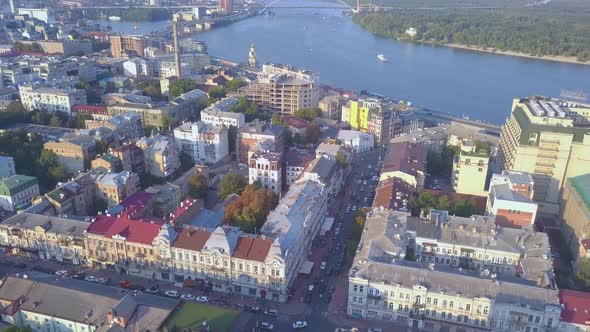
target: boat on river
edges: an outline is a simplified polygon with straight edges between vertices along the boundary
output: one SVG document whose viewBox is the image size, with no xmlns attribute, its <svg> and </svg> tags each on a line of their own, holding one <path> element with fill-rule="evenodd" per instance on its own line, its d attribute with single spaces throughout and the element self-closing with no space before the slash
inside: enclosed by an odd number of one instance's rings
<svg viewBox="0 0 590 332">
<path fill-rule="evenodd" d="M 382 62 L 387 62 L 389 61 L 387 57 L 385 55 L 381 53 L 382 54 L 378 54 L 377 56 L 378 60 L 380 60 Z"/>
</svg>

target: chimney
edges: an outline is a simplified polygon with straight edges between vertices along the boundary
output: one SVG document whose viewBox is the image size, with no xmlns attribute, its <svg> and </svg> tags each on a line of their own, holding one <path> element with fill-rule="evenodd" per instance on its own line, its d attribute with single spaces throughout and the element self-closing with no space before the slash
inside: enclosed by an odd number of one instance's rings
<svg viewBox="0 0 590 332">
<path fill-rule="evenodd" d="M 180 54 L 180 49 L 178 35 L 177 23 L 175 21 L 173 24 L 173 31 L 174 49 L 174 53 L 175 65 L 176 75 L 179 80 L 182 79 L 181 71 Z"/>
</svg>

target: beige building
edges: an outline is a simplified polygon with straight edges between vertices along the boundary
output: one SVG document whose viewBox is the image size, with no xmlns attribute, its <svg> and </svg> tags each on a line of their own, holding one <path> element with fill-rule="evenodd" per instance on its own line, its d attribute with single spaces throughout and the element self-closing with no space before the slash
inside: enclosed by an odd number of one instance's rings
<svg viewBox="0 0 590 332">
<path fill-rule="evenodd" d="M 84 216 L 94 214 L 96 185 L 91 177 L 83 173 L 77 175 L 75 179 L 59 186 L 57 188 L 46 194 L 44 196 L 53 207 L 56 215 L 73 215 Z"/>
<path fill-rule="evenodd" d="M 145 170 L 145 166 L 143 152 L 141 148 L 134 144 L 129 142 L 124 143 L 124 144 L 109 150 L 109 153 L 113 155 L 118 158 L 121 162 L 123 170 L 133 172 L 139 174 L 143 173 Z"/>
<path fill-rule="evenodd" d="M 136 142 L 136 145 L 143 150 L 144 157 L 145 171 L 156 177 L 164 178 L 168 177 L 174 173 L 180 166 L 180 160 L 179 162 L 180 153 L 176 144 L 172 138 L 166 136 L 156 135 L 158 136 L 146 137 L 141 139 Z"/>
<path fill-rule="evenodd" d="M 84 239 L 86 229 L 90 226 L 89 222 L 73 219 L 22 212 L 0 223 L 0 245 L 6 248 L 11 248 L 13 254 L 19 254 L 31 257 L 39 258 L 45 260 L 54 260 L 74 264 L 82 264 L 86 262 L 85 246 Z"/>
<path fill-rule="evenodd" d="M 558 214 L 559 210 L 560 194 L 567 179 L 579 175 L 587 173 L 590 168 L 590 127 L 587 126 L 590 115 L 590 105 L 570 102 L 553 98 L 537 97 L 517 98 L 513 101 L 512 112 L 502 129 L 498 159 L 500 167 L 504 169 L 525 172 L 532 174 L 535 186 L 533 199 L 538 202 L 540 211 Z"/>
<path fill-rule="evenodd" d="M 112 173 L 110 172 L 99 175 L 95 181 L 96 185 L 97 197 L 103 198 L 109 207 L 117 204 L 126 198 L 138 191 L 139 187 L 139 178 L 137 174 L 127 171 L 123 171 L 118 173 Z"/>
<path fill-rule="evenodd" d="M 301 78 L 297 78 L 293 77 L 288 74 L 276 74 L 262 73 L 257 81 L 241 88 L 238 91 L 239 96 L 244 97 L 257 103 L 262 109 L 283 114 L 294 115 L 294 112 L 301 109 L 318 107 L 319 99 L 319 86 L 312 81 Z"/>
<path fill-rule="evenodd" d="M 544 331 L 557 329 L 561 311 L 556 289 L 539 287 L 534 283 L 511 277 L 485 275 L 465 269 L 449 268 L 441 265 L 416 263 L 405 259 L 407 246 L 410 242 L 413 227 L 408 227 L 407 213 L 401 212 L 374 210 L 368 214 L 366 224 L 349 275 L 348 303 L 347 312 L 350 317 L 396 321 L 424 331 L 511 331 Z"/>
<path fill-rule="evenodd" d="M 586 247 L 590 242 L 590 174 L 585 174 L 568 179 L 565 186 L 561 206 L 561 217 L 563 221 L 562 232 L 574 258 L 577 263 L 582 256 L 590 259 L 590 253 Z"/>
<path fill-rule="evenodd" d="M 488 169 L 489 160 L 487 147 L 480 147 L 472 141 L 465 140 L 461 144 L 459 155 L 455 155 L 453 162 L 453 173 L 451 178 L 454 191 L 461 194 L 465 194 L 481 196 L 486 196 L 485 186 Z"/>
<path fill-rule="evenodd" d="M 119 172 L 123 170 L 121 160 L 117 157 L 112 154 L 103 154 L 105 155 L 99 156 L 91 161 L 91 168 L 94 169 L 102 167 L 111 172 Z"/>
<path fill-rule="evenodd" d="M 89 161 L 95 156 L 96 143 L 94 139 L 88 136 L 70 136 L 64 137 L 60 142 L 49 141 L 44 144 L 44 149 L 50 150 L 57 154 L 60 163 L 66 167 L 70 172 L 85 171 L 85 160 Z"/>
</svg>

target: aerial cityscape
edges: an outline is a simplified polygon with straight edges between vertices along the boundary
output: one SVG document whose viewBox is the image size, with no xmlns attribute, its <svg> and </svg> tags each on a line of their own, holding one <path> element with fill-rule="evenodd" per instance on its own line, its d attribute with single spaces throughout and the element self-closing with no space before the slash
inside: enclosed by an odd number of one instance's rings
<svg viewBox="0 0 590 332">
<path fill-rule="evenodd" d="M 590 2 L 581 0 L 0 0 L 0 332 L 240 332 L 277 331 L 362 332 L 407 331 L 448 332 L 590 332 L 590 23 Z"/>
</svg>

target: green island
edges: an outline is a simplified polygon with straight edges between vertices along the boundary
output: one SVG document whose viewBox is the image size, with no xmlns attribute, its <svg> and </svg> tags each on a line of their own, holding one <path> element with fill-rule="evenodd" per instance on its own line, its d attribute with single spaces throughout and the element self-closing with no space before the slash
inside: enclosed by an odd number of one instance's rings
<svg viewBox="0 0 590 332">
<path fill-rule="evenodd" d="M 365 29 L 381 37 L 442 45 L 515 55 L 526 56 L 573 62 L 586 62 L 590 60 L 590 9 L 580 6 L 576 0 L 563 0 L 555 4 L 550 3 L 538 6 L 494 6 L 494 1 L 488 2 L 486 7 L 469 7 L 464 4 L 456 7 L 429 7 L 429 0 L 421 1 L 422 8 L 416 5 L 404 7 L 405 3 L 391 0 L 385 3 L 378 4 L 380 11 L 360 13 L 353 16 L 353 21 Z M 415 28 L 415 36 L 406 32 L 411 28 Z"/>
</svg>

